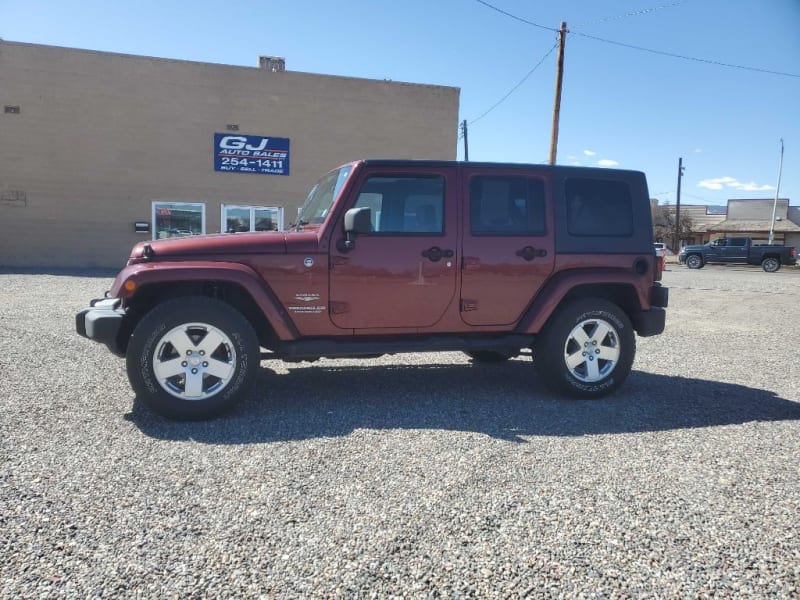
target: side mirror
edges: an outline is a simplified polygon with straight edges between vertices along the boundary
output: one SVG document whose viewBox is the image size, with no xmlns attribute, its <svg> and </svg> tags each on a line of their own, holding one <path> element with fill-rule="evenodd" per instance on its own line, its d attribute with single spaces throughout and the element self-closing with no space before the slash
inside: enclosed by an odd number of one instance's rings
<svg viewBox="0 0 800 600">
<path fill-rule="evenodd" d="M 344 222 L 344 229 L 346 234 L 366 234 L 370 233 L 372 229 L 371 220 L 371 210 L 369 207 L 351 208 L 345 213 Z"/>
<path fill-rule="evenodd" d="M 350 208 L 345 214 L 344 221 L 345 240 L 340 240 L 337 245 L 338 249 L 343 252 L 351 250 L 355 247 L 354 236 L 358 234 L 367 234 L 372 231 L 371 216 L 371 209 L 368 207 Z"/>
</svg>

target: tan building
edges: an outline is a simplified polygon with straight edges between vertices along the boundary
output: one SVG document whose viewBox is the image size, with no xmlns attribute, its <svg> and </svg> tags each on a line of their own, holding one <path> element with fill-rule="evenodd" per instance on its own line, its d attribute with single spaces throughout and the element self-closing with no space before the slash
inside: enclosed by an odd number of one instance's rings
<svg viewBox="0 0 800 600">
<path fill-rule="evenodd" d="M 710 240 L 708 229 L 725 220 L 726 216 L 724 211 L 726 207 L 699 205 L 681 205 L 681 213 L 691 219 L 692 225 L 692 229 L 687 239 L 682 241 L 685 244 L 702 244 Z"/>
<path fill-rule="evenodd" d="M 789 199 L 778 199 L 776 203 L 774 199 L 729 199 L 727 206 L 681 204 L 681 216 L 690 218 L 692 225 L 691 230 L 681 242 L 682 245 L 702 244 L 720 237 L 751 237 L 755 243 L 768 243 L 770 229 L 772 225 L 773 244 L 783 244 L 800 248 L 800 207 L 790 205 Z M 665 207 L 674 218 L 675 205 Z M 775 211 L 775 221 L 772 221 L 773 207 Z"/>
<path fill-rule="evenodd" d="M 773 243 L 792 246 L 800 248 L 800 222 L 793 222 L 791 217 L 798 215 L 796 210 L 790 213 L 789 199 L 777 199 L 732 199 L 728 201 L 727 218 L 707 230 L 715 237 L 731 236 L 736 237 L 750 237 L 757 243 L 768 243 L 770 229 L 773 234 Z M 771 219 L 775 211 L 775 221 Z"/>
<path fill-rule="evenodd" d="M 0 41 L 0 244 L 0 266 L 120 267 L 134 243 L 151 238 L 235 230 L 280 228 L 289 224 L 313 183 L 328 170 L 357 158 L 378 157 L 456 159 L 459 88 L 362 79 L 284 71 L 284 60 L 261 56 L 259 67 L 252 68 L 171 60 Z"/>
</svg>

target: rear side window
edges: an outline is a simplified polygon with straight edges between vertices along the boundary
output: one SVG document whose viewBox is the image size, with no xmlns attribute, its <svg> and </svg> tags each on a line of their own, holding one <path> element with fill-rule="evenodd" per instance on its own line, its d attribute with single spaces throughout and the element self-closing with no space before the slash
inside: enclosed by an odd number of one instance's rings
<svg viewBox="0 0 800 600">
<path fill-rule="evenodd" d="M 473 176 L 470 181 L 470 226 L 472 235 L 533 235 L 545 233 L 545 215 L 544 184 L 542 180 L 523 177 L 505 176 Z"/>
<path fill-rule="evenodd" d="M 627 182 L 585 178 L 572 178 L 566 180 L 567 222 L 568 232 L 574 236 L 605 236 L 627 237 L 633 235 L 633 210 L 631 193 Z"/>
<path fill-rule="evenodd" d="M 371 208 L 371 220 L 373 232 L 380 234 L 442 234 L 444 219 L 444 178 L 440 176 L 425 177 L 405 176 L 376 176 L 370 178 L 364 183 L 353 208 L 366 207 Z"/>
</svg>

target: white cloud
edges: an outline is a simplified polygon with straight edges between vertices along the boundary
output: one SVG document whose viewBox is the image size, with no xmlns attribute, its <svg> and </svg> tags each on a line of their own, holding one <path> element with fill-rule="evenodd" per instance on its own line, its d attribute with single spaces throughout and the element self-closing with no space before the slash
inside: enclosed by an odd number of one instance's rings
<svg viewBox="0 0 800 600">
<path fill-rule="evenodd" d="M 711 190 L 719 190 L 723 189 L 724 185 L 734 183 L 739 183 L 734 178 L 725 176 L 720 178 L 708 179 L 703 180 L 698 183 L 698 187 L 699 187 Z"/>
<path fill-rule="evenodd" d="M 725 187 L 732 188 L 741 191 L 765 191 L 775 189 L 774 187 L 766 184 L 759 185 L 752 181 L 747 183 L 741 182 L 734 178 L 726 175 L 725 177 L 706 179 L 699 182 L 698 187 L 716 191 L 721 190 Z"/>
<path fill-rule="evenodd" d="M 701 148 L 697 148 L 692 151 L 697 154 L 702 153 L 703 150 Z"/>
<path fill-rule="evenodd" d="M 597 161 L 597 164 L 602 167 L 612 167 L 617 166 L 620 164 L 618 162 L 613 160 L 607 159 L 602 159 Z"/>
<path fill-rule="evenodd" d="M 584 150 L 583 153 L 586 156 L 595 156 L 596 154 L 596 152 L 589 150 Z"/>
<path fill-rule="evenodd" d="M 759 185 L 752 181 L 748 183 L 739 183 L 735 188 L 742 191 L 763 191 L 775 189 L 773 186 L 766 184 Z"/>
</svg>

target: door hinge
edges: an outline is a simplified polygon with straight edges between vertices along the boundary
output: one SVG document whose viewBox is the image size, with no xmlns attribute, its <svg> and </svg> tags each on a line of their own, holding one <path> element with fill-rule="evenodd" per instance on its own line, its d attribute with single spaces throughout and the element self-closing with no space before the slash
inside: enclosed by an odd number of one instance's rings
<svg viewBox="0 0 800 600">
<path fill-rule="evenodd" d="M 341 314 L 348 313 L 350 309 L 349 303 L 345 302 L 330 301 L 329 306 L 329 310 L 330 314 Z"/>
<path fill-rule="evenodd" d="M 349 263 L 349 257 L 347 257 L 336 255 L 330 255 L 329 266 L 332 269 L 337 266 L 346 265 Z"/>
<path fill-rule="evenodd" d="M 460 302 L 460 308 L 461 312 L 469 312 L 478 310 L 478 300 L 462 299 Z"/>
<path fill-rule="evenodd" d="M 480 269 L 480 259 L 476 257 L 463 256 L 461 262 L 461 266 L 462 270 Z"/>
</svg>

